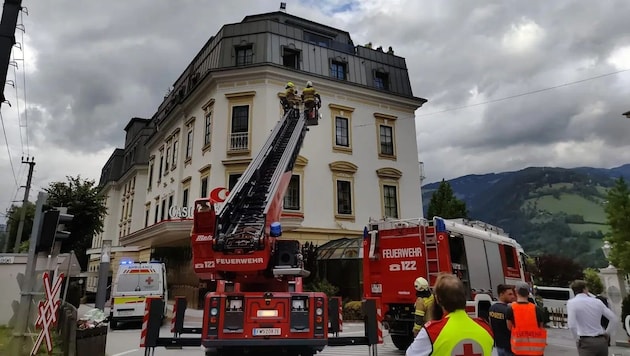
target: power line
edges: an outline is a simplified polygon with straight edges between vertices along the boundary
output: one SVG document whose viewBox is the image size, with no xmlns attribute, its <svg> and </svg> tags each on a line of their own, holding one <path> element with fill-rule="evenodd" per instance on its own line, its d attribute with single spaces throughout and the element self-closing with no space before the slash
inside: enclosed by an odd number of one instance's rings
<svg viewBox="0 0 630 356">
<path fill-rule="evenodd" d="M 535 94 L 577 84 L 605 77 L 614 75 L 625 72 L 630 71 L 630 68 L 621 70 L 604 74 L 562 84 L 544 88 L 522 93 L 513 95 L 472 104 L 455 107 L 429 113 L 417 115 L 417 117 L 423 117 L 457 110 L 489 104 L 521 97 Z"/>
<path fill-rule="evenodd" d="M 23 60 L 22 65 L 23 87 L 24 113 L 24 124 L 26 136 L 26 144 L 27 156 L 30 156 L 29 133 L 28 126 L 28 118 L 27 111 L 28 113 L 27 104 L 26 79 L 26 69 L 25 50 L 25 46 L 24 37 L 25 27 L 21 33 L 22 56 Z M 20 11 L 20 21 L 23 27 L 24 22 L 23 17 L 24 11 Z"/>
<path fill-rule="evenodd" d="M 24 155 L 24 143 L 22 130 L 22 126 L 20 118 L 20 100 L 18 91 L 17 78 L 17 65 L 13 67 L 14 75 L 14 80 L 13 85 L 15 90 L 16 102 L 16 108 L 18 123 L 18 127 L 21 147 L 22 151 L 22 155 Z M 15 54 L 13 57 L 15 61 Z"/>
<path fill-rule="evenodd" d="M 8 141 L 6 133 L 6 131 L 2 114 L 0 109 L 0 122 L 1 122 L 4 135 L 6 148 L 8 153 L 8 157 L 12 172 L 13 176 L 16 186 L 19 186 L 19 184 L 16 177 L 14 166 L 12 162 L 12 158 Z"/>
</svg>

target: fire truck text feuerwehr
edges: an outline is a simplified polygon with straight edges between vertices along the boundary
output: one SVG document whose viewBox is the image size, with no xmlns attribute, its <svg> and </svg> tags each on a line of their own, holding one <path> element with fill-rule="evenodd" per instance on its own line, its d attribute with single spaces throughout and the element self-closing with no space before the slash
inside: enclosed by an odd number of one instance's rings
<svg viewBox="0 0 630 356">
<path fill-rule="evenodd" d="M 216 261 L 217 264 L 226 265 L 249 264 L 259 264 L 264 262 L 263 258 L 261 257 L 257 257 L 259 258 L 217 258 Z"/>
<path fill-rule="evenodd" d="M 382 258 L 401 258 L 418 257 L 422 257 L 422 247 L 414 247 L 412 248 L 403 248 L 387 249 L 383 249 L 382 254 Z"/>
</svg>

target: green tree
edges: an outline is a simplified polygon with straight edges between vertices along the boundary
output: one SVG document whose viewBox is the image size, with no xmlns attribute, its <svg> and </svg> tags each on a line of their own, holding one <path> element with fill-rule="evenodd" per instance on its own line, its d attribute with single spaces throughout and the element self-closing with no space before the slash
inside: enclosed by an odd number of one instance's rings
<svg viewBox="0 0 630 356">
<path fill-rule="evenodd" d="M 91 246 L 92 240 L 95 235 L 103 231 L 103 219 L 107 211 L 104 200 L 99 194 L 99 190 L 94 181 L 83 179 L 80 176 L 72 177 L 67 176 L 67 182 L 52 182 L 45 190 L 48 194 L 48 205 L 55 207 L 68 207 L 68 214 L 74 215 L 74 221 L 65 228 L 72 233 L 67 241 L 62 245 L 62 252 L 67 252 L 74 249 L 77 258 L 83 270 L 86 269 L 88 261 L 87 251 Z"/>
<path fill-rule="evenodd" d="M 21 242 L 29 241 L 30 236 L 34 217 L 35 210 L 35 206 L 33 203 L 27 202 L 25 206 L 12 206 L 11 211 L 8 216 L 8 221 L 10 224 L 8 235 L 8 252 L 20 252 L 13 250 L 18 229 L 22 209 L 26 209 L 23 231 L 22 230 Z"/>
<path fill-rule="evenodd" d="M 583 271 L 584 273 L 584 279 L 587 285 L 588 290 L 593 294 L 598 295 L 602 293 L 604 289 L 604 287 L 598 273 L 594 268 L 588 268 Z"/>
<path fill-rule="evenodd" d="M 611 232 L 607 238 L 611 245 L 611 250 L 609 258 L 610 262 L 616 267 L 627 273 L 630 272 L 630 191 L 623 177 L 620 177 L 609 191 L 607 197 L 608 201 L 605 210 L 608 224 L 611 228 Z"/>
<path fill-rule="evenodd" d="M 456 198 L 450 184 L 443 179 L 437 191 L 433 193 L 427 211 L 427 218 L 431 219 L 435 216 L 437 216 L 448 219 L 453 218 L 467 218 L 467 210 L 465 202 Z"/>
</svg>

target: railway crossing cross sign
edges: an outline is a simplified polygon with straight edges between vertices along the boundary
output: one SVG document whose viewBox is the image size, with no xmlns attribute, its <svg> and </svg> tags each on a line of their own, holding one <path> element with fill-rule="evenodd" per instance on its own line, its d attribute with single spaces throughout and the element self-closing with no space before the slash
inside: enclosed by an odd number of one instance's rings
<svg viewBox="0 0 630 356">
<path fill-rule="evenodd" d="M 35 355 L 38 351 L 43 341 L 45 340 L 48 353 L 52 353 L 53 347 L 50 331 L 50 327 L 56 325 L 57 321 L 57 312 L 60 306 L 59 293 L 64 276 L 64 273 L 59 274 L 51 285 L 49 273 L 44 271 L 43 280 L 45 292 L 45 299 L 39 302 L 38 311 L 38 316 L 36 322 L 36 326 L 42 329 L 37 338 L 31 351 L 31 355 Z"/>
</svg>

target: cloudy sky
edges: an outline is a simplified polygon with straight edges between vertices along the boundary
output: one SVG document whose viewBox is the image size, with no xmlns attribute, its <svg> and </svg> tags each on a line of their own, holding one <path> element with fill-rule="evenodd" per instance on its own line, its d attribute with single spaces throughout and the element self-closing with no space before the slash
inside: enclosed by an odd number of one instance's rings
<svg viewBox="0 0 630 356">
<path fill-rule="evenodd" d="M 469 174 L 516 170 L 530 166 L 580 166 L 613 167 L 630 162 L 630 121 L 621 115 L 630 109 L 630 69 L 630 40 L 627 18 L 630 13 L 630 0 L 613 0 L 597 2 L 561 0 L 545 1 L 364 0 L 360 1 L 324 0 L 287 1 L 287 12 L 348 31 L 356 45 L 371 42 L 376 46 L 393 47 L 397 54 L 406 58 L 415 96 L 426 98 L 430 101 L 416 112 L 419 160 L 424 162 L 427 182 Z M 1 105 L 8 148 L 0 135 L 0 219 L 13 200 L 22 200 L 28 165 L 21 164 L 21 156 L 34 156 L 36 162 L 31 199 L 51 181 L 65 180 L 66 174 L 99 180 L 100 170 L 115 147 L 123 147 L 124 127 L 131 116 L 150 117 L 171 85 L 210 36 L 214 35 L 223 24 L 239 22 L 247 15 L 278 10 L 280 1 L 124 0 L 96 1 L 57 0 L 43 1 L 22 0 L 29 13 L 22 18 L 26 32 L 15 32 L 23 50 L 13 49 L 19 68 L 9 67 L 8 80 L 16 81 L 16 88 L 5 86 L 5 94 L 13 106 Z"/>
</svg>

